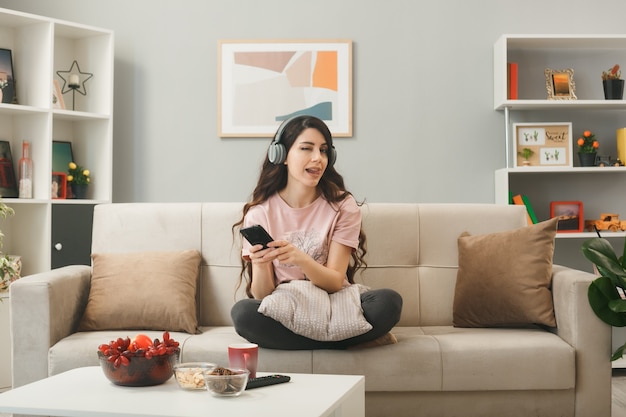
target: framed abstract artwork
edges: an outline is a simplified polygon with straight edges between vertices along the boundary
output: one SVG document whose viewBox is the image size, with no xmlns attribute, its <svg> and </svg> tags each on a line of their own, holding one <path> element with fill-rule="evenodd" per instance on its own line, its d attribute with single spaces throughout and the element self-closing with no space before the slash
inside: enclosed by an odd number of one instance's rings
<svg viewBox="0 0 626 417">
<path fill-rule="evenodd" d="M 283 120 L 300 114 L 315 116 L 325 121 L 334 137 L 352 137 L 352 42 L 348 40 L 294 40 L 274 41 L 254 40 L 250 41 L 224 40 L 218 43 L 218 133 L 220 137 L 272 137 Z"/>
</svg>

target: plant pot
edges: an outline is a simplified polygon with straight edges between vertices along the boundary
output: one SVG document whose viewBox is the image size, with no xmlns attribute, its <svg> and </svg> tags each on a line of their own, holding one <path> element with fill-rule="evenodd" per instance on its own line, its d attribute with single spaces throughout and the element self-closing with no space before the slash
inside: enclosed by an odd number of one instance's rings
<svg viewBox="0 0 626 417">
<path fill-rule="evenodd" d="M 624 80 L 620 79 L 613 80 L 603 80 L 603 84 L 604 94 L 606 100 L 622 100 L 623 96 L 624 86 Z"/>
<path fill-rule="evenodd" d="M 21 256 L 13 255 L 6 255 L 0 254 L 4 262 L 4 258 L 12 270 L 12 271 L 4 267 L 0 267 L 0 292 L 8 291 L 10 284 L 15 281 L 21 277 L 21 273 L 22 265 Z"/>
<path fill-rule="evenodd" d="M 72 196 L 76 199 L 83 199 L 87 198 L 88 184 L 71 184 Z"/>
<path fill-rule="evenodd" d="M 580 152 L 578 153 L 579 157 L 580 165 L 582 167 L 590 167 L 595 166 L 596 157 L 596 153 L 584 153 Z"/>
</svg>

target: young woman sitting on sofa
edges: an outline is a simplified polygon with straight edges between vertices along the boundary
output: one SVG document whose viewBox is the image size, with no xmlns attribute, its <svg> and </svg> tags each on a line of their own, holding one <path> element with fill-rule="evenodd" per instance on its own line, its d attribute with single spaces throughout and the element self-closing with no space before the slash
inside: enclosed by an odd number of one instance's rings
<svg viewBox="0 0 626 417">
<path fill-rule="evenodd" d="M 361 211 L 352 194 L 345 189 L 343 177 L 334 169 L 336 153 L 330 131 L 322 120 L 311 116 L 296 116 L 282 123 L 273 139 L 262 167 L 260 177 L 252 195 L 252 200 L 244 205 L 242 219 L 233 227 L 243 228 L 253 225 L 262 225 L 274 239 L 265 247 L 261 244 L 252 245 L 244 240 L 242 251 L 243 267 L 241 277 L 246 280 L 246 292 L 249 298 L 238 301 L 232 308 L 231 314 L 236 331 L 249 341 L 266 348 L 295 350 L 302 349 L 343 349 L 358 345 L 371 345 L 395 343 L 395 337 L 388 332 L 399 322 L 402 305 L 402 296 L 390 289 L 365 290 L 360 295 L 362 315 L 371 328 L 366 332 L 341 340 L 318 340 L 294 332 L 276 320 L 259 312 L 262 300 L 274 293 L 277 288 L 295 280 L 307 280 L 330 295 L 352 286 L 355 272 L 366 265 L 363 259 L 366 239 L 361 227 Z"/>
</svg>

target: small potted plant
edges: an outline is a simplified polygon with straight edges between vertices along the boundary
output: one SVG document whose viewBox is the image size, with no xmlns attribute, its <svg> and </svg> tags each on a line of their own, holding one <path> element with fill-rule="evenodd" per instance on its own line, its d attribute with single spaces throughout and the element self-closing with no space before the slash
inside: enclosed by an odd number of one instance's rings
<svg viewBox="0 0 626 417">
<path fill-rule="evenodd" d="M 0 252 L 0 292 L 7 291 L 11 283 L 20 277 L 21 267 L 21 257 L 7 254 Z M 5 219 L 9 216 L 14 215 L 14 210 L 3 202 L 0 200 L 0 218 Z M 2 242 L 4 235 L 0 230 L 0 249 L 2 246 Z"/>
<path fill-rule="evenodd" d="M 72 192 L 73 197 L 80 199 L 86 198 L 87 190 L 89 185 L 91 181 L 90 176 L 90 171 L 81 166 L 78 165 L 74 162 L 70 162 L 68 165 L 68 172 L 67 181 L 70 185 Z"/>
<path fill-rule="evenodd" d="M 599 147 L 599 142 L 591 131 L 585 130 L 582 136 L 578 139 L 577 144 L 579 147 L 578 153 L 580 162 L 580 166 L 595 166 L 596 154 Z"/>
<path fill-rule="evenodd" d="M 604 91 L 605 99 L 610 100 L 621 100 L 623 97 L 624 81 L 621 77 L 621 70 L 619 65 L 615 64 L 614 66 L 607 71 L 602 72 L 603 87 Z"/>
<path fill-rule="evenodd" d="M 532 149 L 528 148 L 524 148 L 520 151 L 518 151 L 518 155 L 522 157 L 523 161 L 522 162 L 523 166 L 527 166 L 531 165 L 529 160 L 535 153 Z"/>
</svg>

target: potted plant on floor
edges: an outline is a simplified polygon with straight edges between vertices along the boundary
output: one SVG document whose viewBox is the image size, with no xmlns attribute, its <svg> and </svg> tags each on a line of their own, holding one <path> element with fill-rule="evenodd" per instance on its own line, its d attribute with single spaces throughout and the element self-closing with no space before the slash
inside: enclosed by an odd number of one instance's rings
<svg viewBox="0 0 626 417">
<path fill-rule="evenodd" d="M 618 257 L 609 241 L 600 237 L 586 240 L 582 246 L 583 255 L 595 265 L 600 276 L 591 283 L 588 290 L 588 300 L 593 311 L 602 321 L 612 326 L 619 327 L 626 327 L 626 300 L 624 296 L 626 292 L 626 244 L 622 256 Z M 626 345 L 625 343 L 613 353 L 611 360 L 617 360 L 623 356 Z"/>
<path fill-rule="evenodd" d="M 603 71 L 602 76 L 605 99 L 610 100 L 620 100 L 623 98 L 624 82 L 621 78 L 621 73 L 620 66 L 617 64 L 607 71 Z"/>
<path fill-rule="evenodd" d="M 7 291 L 11 283 L 16 280 L 19 279 L 21 270 L 21 257 L 7 254 L 0 252 L 0 292 Z M 14 215 L 14 210 L 3 202 L 0 200 L 0 218 L 5 219 L 9 216 Z M 0 249 L 2 246 L 2 242 L 4 235 L 0 230 Z"/>
</svg>

